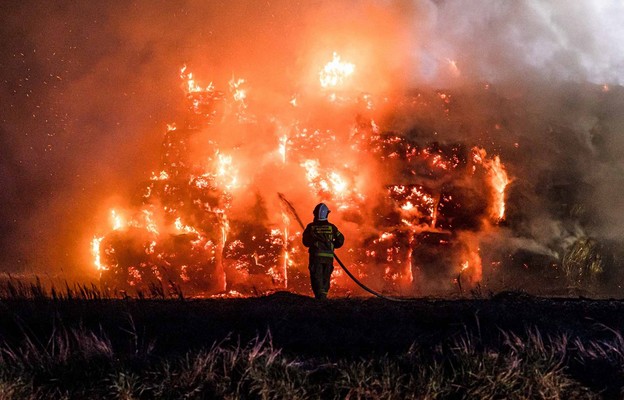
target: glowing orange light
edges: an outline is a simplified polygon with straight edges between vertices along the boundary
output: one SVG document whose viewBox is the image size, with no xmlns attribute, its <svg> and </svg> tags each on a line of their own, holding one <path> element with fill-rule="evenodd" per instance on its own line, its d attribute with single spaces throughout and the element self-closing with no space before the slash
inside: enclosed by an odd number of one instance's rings
<svg viewBox="0 0 624 400">
<path fill-rule="evenodd" d="M 219 153 L 218 156 L 218 162 L 216 174 L 221 181 L 224 185 L 227 190 L 231 190 L 238 187 L 238 181 L 237 170 L 233 165 L 232 156 L 226 155 Z"/>
<path fill-rule="evenodd" d="M 504 220 L 505 212 L 505 190 L 510 181 L 504 166 L 501 162 L 499 155 L 491 159 L 488 159 L 485 149 L 473 148 L 473 161 L 478 164 L 482 164 L 488 173 L 490 179 L 490 183 L 493 190 L 493 200 L 490 213 L 492 218 L 498 221 Z"/>
<path fill-rule="evenodd" d="M 156 241 L 151 241 L 149 245 L 147 249 L 146 248 L 146 253 L 149 254 L 154 254 L 157 243 Z"/>
<path fill-rule="evenodd" d="M 197 84 L 193 77 L 193 73 L 191 72 L 186 73 L 187 67 L 185 64 L 180 71 L 180 76 L 182 80 L 186 82 L 185 88 L 185 92 L 188 94 L 203 92 L 210 92 L 214 90 L 213 82 L 210 82 L 208 86 L 204 88 Z"/>
<path fill-rule="evenodd" d="M 410 210 L 414 209 L 414 205 L 410 202 L 409 201 L 400 207 L 405 211 L 410 211 Z"/>
<path fill-rule="evenodd" d="M 379 241 L 383 241 L 388 240 L 394 237 L 394 234 L 393 234 L 389 232 L 385 232 L 380 235 Z"/>
<path fill-rule="evenodd" d="M 143 209 L 142 212 L 144 217 L 145 225 L 146 230 L 155 235 L 159 235 L 159 231 L 158 230 L 157 225 L 153 219 L 153 213 L 152 211 Z"/>
<path fill-rule="evenodd" d="M 231 92 L 232 92 L 234 100 L 245 107 L 246 107 L 245 102 L 246 97 L 247 99 L 247 91 L 241 86 L 245 83 L 245 79 L 238 79 L 232 78 L 229 82 Z"/>
<path fill-rule="evenodd" d="M 339 195 L 344 194 L 347 188 L 347 184 L 346 182 L 338 173 L 334 172 L 330 172 L 330 173 L 328 178 L 331 183 L 332 187 L 334 193 L 339 194 Z"/>
<path fill-rule="evenodd" d="M 191 233 L 199 236 L 199 233 L 194 227 L 186 225 L 183 224 L 180 217 L 176 218 L 176 219 L 174 224 L 176 229 L 180 232 L 189 233 Z"/>
<path fill-rule="evenodd" d="M 331 88 L 335 88 L 344 84 L 345 80 L 355 72 L 355 65 L 351 63 L 341 61 L 340 56 L 334 51 L 332 61 L 326 64 L 319 74 L 321 87 L 325 89 Z"/>
<path fill-rule="evenodd" d="M 125 224 L 123 219 L 113 208 L 111 211 L 111 215 L 112 229 L 115 230 L 119 230 L 123 228 Z"/>
<path fill-rule="evenodd" d="M 105 237 L 97 237 L 97 236 L 92 239 L 91 244 L 91 251 L 93 256 L 94 264 L 95 265 L 97 270 L 99 271 L 104 269 L 101 262 L 100 247 L 101 243 L 104 238 Z"/>
<path fill-rule="evenodd" d="M 161 171 L 158 176 L 153 172 L 152 171 L 152 175 L 150 179 L 156 181 L 161 180 L 165 180 L 169 179 L 169 176 L 167 172 L 166 171 Z"/>
<path fill-rule="evenodd" d="M 499 156 L 495 156 L 491 164 L 491 182 L 495 192 L 495 198 L 493 210 L 493 215 L 495 215 L 498 220 L 503 220 L 505 213 L 505 188 L 509 183 L 509 179 L 501 162 Z"/>
<path fill-rule="evenodd" d="M 306 176 L 308 180 L 308 181 L 312 182 L 314 180 L 319 177 L 318 166 L 319 168 L 319 162 L 315 160 L 306 160 L 301 164 L 306 170 Z"/>
<path fill-rule="evenodd" d="M 289 136 L 285 135 L 279 138 L 279 146 L 278 151 L 281 156 L 283 164 L 284 163 L 286 163 L 286 153 L 287 149 L 288 137 Z"/>
</svg>

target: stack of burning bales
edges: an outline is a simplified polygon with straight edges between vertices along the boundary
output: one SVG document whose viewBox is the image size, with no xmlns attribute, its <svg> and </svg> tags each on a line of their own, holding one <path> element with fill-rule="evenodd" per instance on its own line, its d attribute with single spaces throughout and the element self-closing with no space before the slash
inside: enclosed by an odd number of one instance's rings
<svg viewBox="0 0 624 400">
<path fill-rule="evenodd" d="M 126 290 L 156 284 L 179 286 L 192 293 L 205 294 L 224 292 L 250 294 L 282 288 L 303 292 L 307 290 L 305 249 L 300 245 L 300 231 L 287 236 L 287 231 L 273 227 L 267 212 L 266 200 L 256 193 L 255 203 L 245 215 L 229 216 L 233 197 L 227 174 L 228 163 L 215 142 L 204 138 L 206 131 L 224 117 L 215 111 L 223 108 L 224 96 L 220 93 L 213 98 L 204 96 L 198 106 L 194 95 L 193 125 L 204 119 L 203 127 L 170 128 L 163 139 L 160 170 L 147 184 L 141 198 L 144 221 L 114 230 L 105 236 L 100 244 L 102 280 L 107 286 Z M 423 281 L 438 281 L 448 285 L 466 253 L 477 249 L 468 249 L 461 237 L 463 232 L 480 231 L 490 205 L 488 175 L 482 162 L 475 161 L 475 150 L 459 143 L 418 142 L 399 132 L 379 132 L 371 123 L 358 127 L 351 136 L 352 145 L 378 159 L 383 175 L 393 183 L 382 186 L 382 197 L 374 199 L 375 207 L 367 210 L 361 195 L 355 192 L 341 198 L 344 203 L 343 221 L 375 227 L 369 234 L 352 237 L 348 257 L 361 278 L 383 283 L 381 290 L 414 294 Z M 310 148 L 323 150 L 321 145 L 332 132 L 297 130 L 288 141 L 293 151 L 290 157 L 303 165 Z M 315 172 L 308 182 L 320 200 L 331 201 L 334 194 L 321 173 Z M 199 148 L 202 154 L 202 166 L 193 161 Z M 176 226 L 175 230 L 161 231 L 161 226 Z M 250 125 L 246 129 L 257 130 L 258 126 Z M 475 271 L 465 271 L 468 277 Z"/>
<path fill-rule="evenodd" d="M 303 98 L 292 99 L 293 113 L 306 118 L 288 122 L 279 115 L 251 115 L 238 79 L 230 96 L 211 88 L 187 90 L 190 111 L 181 127 L 170 126 L 164 138 L 159 169 L 146 184 L 137 205 L 125 223 L 93 241 L 97 264 L 105 286 L 118 289 L 138 289 L 156 285 L 168 285 L 196 295 L 249 295 L 284 289 L 308 294 L 307 252 L 301 243 L 300 233 L 284 210 L 275 210 L 273 197 L 278 191 L 295 192 L 296 199 L 312 205 L 326 200 L 336 212 L 331 215 L 348 237 L 340 256 L 360 279 L 382 292 L 403 295 L 419 295 L 485 283 L 511 289 L 548 282 L 564 287 L 594 288 L 612 267 L 613 259 L 607 247 L 585 236 L 565 246 L 560 244 L 526 245 L 533 239 L 526 227 L 526 210 L 531 208 L 529 192 L 533 189 L 509 178 L 495 150 L 493 133 L 467 121 L 452 121 L 455 104 L 451 95 L 437 91 L 413 93 L 391 99 L 368 96 L 329 96 L 309 102 L 309 108 L 299 105 Z M 275 143 L 280 160 L 264 148 L 264 141 L 254 141 L 256 170 L 249 170 L 248 181 L 263 176 L 253 189 L 238 176 L 236 162 L 223 152 L 242 148 L 250 137 L 264 137 Z M 547 185 L 553 192 L 546 195 L 563 221 L 572 224 L 583 219 L 576 196 L 557 196 L 556 185 Z M 355 288 L 338 270 L 334 277 L 334 291 L 345 293 Z M 512 232 L 520 246 L 500 246 L 502 231 Z M 375 120 L 374 99 L 385 108 L 381 120 Z M 245 197 L 245 211 L 235 210 L 237 200 Z M 488 101 L 496 103 L 502 100 L 483 89 Z M 456 139 L 467 130 L 472 141 Z M 218 138 L 234 143 L 225 148 Z M 411 114 L 409 125 L 400 120 Z M 325 120 L 340 120 L 334 126 Z M 445 128 L 455 133 L 445 136 Z"/>
</svg>

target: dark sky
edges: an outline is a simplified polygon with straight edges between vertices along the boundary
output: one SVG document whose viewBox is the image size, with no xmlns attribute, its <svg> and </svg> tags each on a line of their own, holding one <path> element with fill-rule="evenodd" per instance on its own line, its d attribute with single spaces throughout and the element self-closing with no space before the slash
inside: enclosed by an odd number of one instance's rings
<svg viewBox="0 0 624 400">
<path fill-rule="evenodd" d="M 15 2 L 3 5 L 3 22 L 0 27 L 0 67 L 2 71 L 0 90 L 0 140 L 2 144 L 0 210 L 0 262 L 4 270 L 14 271 L 23 266 L 35 269 L 50 265 L 58 268 L 71 260 L 71 251 L 67 248 L 80 241 L 83 227 L 89 224 L 92 205 L 114 187 L 124 190 L 124 182 L 136 182 L 150 165 L 150 157 L 159 143 L 158 131 L 175 112 L 176 80 L 163 78 L 179 67 L 176 62 L 160 58 L 156 46 L 173 46 L 164 35 L 161 39 L 127 40 L 120 15 L 136 15 L 140 11 L 129 5 L 120 7 L 114 2 L 87 2 L 78 7 L 68 2 Z"/>
<path fill-rule="evenodd" d="M 624 77 L 624 30 L 621 23 L 624 9 L 617 1 L 554 2 L 481 0 L 477 1 L 233 1 L 101 1 L 79 2 L 53 1 L 4 1 L 0 7 L 0 216 L 0 271 L 74 271 L 83 268 L 84 252 L 76 252 L 93 234 L 92 223 L 110 197 L 128 198 L 158 164 L 159 148 L 167 123 L 176 120 L 184 106 L 178 71 L 185 62 L 217 82 L 227 82 L 234 72 L 265 87 L 293 86 L 319 52 L 334 48 L 346 49 L 356 41 L 362 54 L 369 50 L 363 43 L 373 43 L 370 57 L 385 61 L 406 86 L 421 83 L 452 86 L 466 79 L 497 80 L 516 83 L 528 77 L 621 84 Z M 461 80 L 448 70 L 448 60 L 456 60 L 462 75 Z"/>
</svg>

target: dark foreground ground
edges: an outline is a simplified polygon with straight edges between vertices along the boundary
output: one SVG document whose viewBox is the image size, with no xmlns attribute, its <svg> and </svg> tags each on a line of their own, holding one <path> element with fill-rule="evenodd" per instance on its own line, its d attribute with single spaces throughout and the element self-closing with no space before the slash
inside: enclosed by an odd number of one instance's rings
<svg viewBox="0 0 624 400">
<path fill-rule="evenodd" d="M 322 302 L 284 292 L 261 298 L 196 300 L 14 299 L 0 300 L 0 343 L 1 349 L 0 398 L 201 398 L 528 398 L 621 398 L 624 392 L 624 301 L 559 298 L 538 298 L 520 293 L 502 293 L 491 298 L 446 300 L 420 299 L 398 303 L 379 299 L 334 299 Z"/>
</svg>

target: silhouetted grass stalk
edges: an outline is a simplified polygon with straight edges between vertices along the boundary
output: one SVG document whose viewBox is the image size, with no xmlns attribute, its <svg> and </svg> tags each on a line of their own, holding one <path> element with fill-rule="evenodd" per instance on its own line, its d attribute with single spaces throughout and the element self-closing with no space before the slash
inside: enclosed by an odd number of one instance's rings
<svg viewBox="0 0 624 400">
<path fill-rule="evenodd" d="M 115 350 L 104 334 L 80 329 L 57 329 L 44 344 L 27 335 L 18 346 L 0 345 L 0 398 L 185 398 L 260 398 L 264 399 L 369 398 L 407 399 L 468 398 L 480 399 L 501 398 L 515 399 L 532 398 L 556 399 L 563 398 L 598 398 L 602 388 L 590 388 L 581 383 L 583 374 L 607 374 L 620 378 L 609 383 L 611 392 L 619 393 L 624 384 L 624 341 L 620 332 L 610 331 L 612 338 L 586 343 L 579 338 L 571 339 L 564 335 L 544 338 L 536 329 L 521 336 L 501 331 L 502 340 L 497 347 L 485 347 L 477 337 L 468 333 L 434 349 L 421 349 L 416 345 L 403 354 L 362 359 L 302 359 L 290 357 L 274 347 L 270 335 L 242 344 L 228 339 L 202 350 L 171 358 L 154 358 L 147 347 L 140 352 L 137 343 L 147 341 L 132 336 L 130 350 L 123 353 Z M 591 370 L 600 363 L 601 371 Z"/>
</svg>

